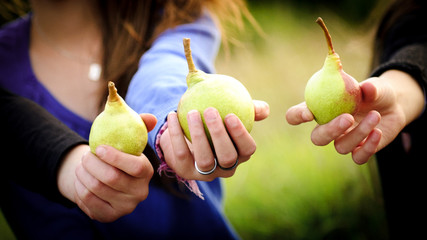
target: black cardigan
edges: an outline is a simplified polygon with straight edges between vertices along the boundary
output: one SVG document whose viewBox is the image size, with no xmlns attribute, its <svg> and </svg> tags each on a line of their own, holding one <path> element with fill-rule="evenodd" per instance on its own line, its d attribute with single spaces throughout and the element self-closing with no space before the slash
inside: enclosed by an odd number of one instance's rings
<svg viewBox="0 0 427 240">
<path fill-rule="evenodd" d="M 37 104 L 25 98 L 10 93 L 0 88 L 0 110 L 1 114 L 0 123 L 0 129 L 2 141 L 0 145 L 1 151 L 1 168 L 0 178 L 2 182 L 11 180 L 29 189 L 40 193 L 49 198 L 62 202 L 65 200 L 59 192 L 57 185 L 57 171 L 63 157 L 70 149 L 79 144 L 87 144 L 87 141 L 71 130 L 61 122 Z"/>
<path fill-rule="evenodd" d="M 392 143 L 377 153 L 376 158 L 383 192 L 386 214 L 391 239 L 401 238 L 406 239 L 414 239 L 422 236 L 426 236 L 424 227 L 427 227 L 427 221 L 424 215 L 427 209 L 426 187 L 427 179 L 427 155 L 425 151 L 427 147 L 427 115 L 425 109 L 421 116 L 407 126 Z M 416 79 L 424 91 L 426 97 L 427 80 L 427 4 L 420 0 L 418 6 L 399 15 L 392 26 L 383 32 L 382 48 L 379 57 L 379 65 L 373 72 L 371 76 L 378 76 L 387 70 L 396 69 L 406 72 Z M 403 147 L 403 137 L 411 143 L 409 150 Z M 390 18 L 386 16 L 380 26 L 384 26 Z"/>
</svg>

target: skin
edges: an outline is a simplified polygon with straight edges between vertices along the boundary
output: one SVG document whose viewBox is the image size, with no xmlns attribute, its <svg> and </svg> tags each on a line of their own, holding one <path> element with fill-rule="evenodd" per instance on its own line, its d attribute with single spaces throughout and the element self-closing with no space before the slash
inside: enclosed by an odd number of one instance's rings
<svg viewBox="0 0 427 240">
<path fill-rule="evenodd" d="M 194 163 L 195 161 L 200 170 L 207 171 L 214 167 L 214 156 L 204 131 L 203 124 L 200 114 L 196 111 L 190 111 L 188 115 L 190 134 L 193 140 L 193 144 L 186 139 L 182 131 L 178 121 L 177 114 L 173 112 L 168 115 L 168 128 L 162 135 L 160 141 L 160 145 L 164 153 L 167 164 L 180 176 L 186 179 L 210 181 L 218 177 L 230 177 L 234 175 L 236 168 L 232 170 L 223 170 L 218 167 L 211 175 L 202 175 L 195 170 Z M 218 164 L 225 168 L 233 166 L 238 158 L 239 164 L 248 161 L 256 149 L 256 143 L 237 116 L 230 114 L 226 116 L 223 122 L 218 112 L 215 108 L 208 108 L 203 112 L 205 120 L 213 141 L 215 151 L 217 155 Z M 268 117 L 269 113 L 269 107 L 266 102 L 254 100 L 255 116 L 255 121 L 260 121 Z"/>
<path fill-rule="evenodd" d="M 90 218 L 103 222 L 110 222 L 132 212 L 139 203 L 147 198 L 149 191 L 149 183 L 154 171 L 152 166 L 147 157 L 143 154 L 136 156 L 124 153 L 110 146 L 103 145 L 96 148 L 96 155 L 91 153 L 88 145 L 79 145 L 71 150 L 65 157 L 58 172 L 58 187 L 61 193 L 67 198 L 78 205 Z M 139 114 L 146 124 L 148 132 L 152 130 L 156 124 L 157 120 L 152 114 Z"/>
<path fill-rule="evenodd" d="M 381 76 L 370 78 L 360 83 L 362 94 L 362 100 L 359 112 L 353 116 L 349 114 L 342 114 L 327 124 L 315 126 L 311 134 L 311 139 L 314 144 L 320 146 L 326 145 L 333 141 L 336 151 L 341 154 L 346 154 L 351 153 L 353 161 L 357 164 L 364 164 L 377 152 L 393 141 L 403 128 L 417 118 L 422 112 L 425 104 L 423 91 L 416 81 L 409 75 L 404 72 L 396 70 L 390 70 L 383 73 Z M 297 125 L 314 120 L 313 116 L 305 104 L 305 101 L 288 109 L 286 116 L 287 122 L 292 125 Z"/>
<path fill-rule="evenodd" d="M 101 111 L 99 107 L 105 88 L 105 81 L 95 82 L 87 79 L 89 64 L 81 60 L 91 58 L 100 62 L 103 55 L 99 12 L 93 1 L 81 0 L 38 0 L 31 2 L 34 23 L 31 27 L 30 44 L 30 57 L 33 69 L 38 79 L 60 103 L 83 118 L 92 122 Z M 89 152 L 89 146 L 81 145 L 72 150 L 63 160 L 58 173 L 58 186 L 61 193 L 67 198 L 74 202 L 90 217 L 102 222 L 110 222 L 133 211 L 137 204 L 145 199 L 148 193 L 148 183 L 153 173 L 152 166 L 144 155 L 137 157 L 125 154 L 107 146 L 97 149 L 97 157 Z M 212 180 L 216 177 L 228 177 L 233 175 L 235 170 L 229 171 L 216 170 L 214 174 L 204 177 L 196 172 L 194 164 L 195 159 L 202 170 L 206 170 L 213 157 L 211 149 L 207 149 L 203 136 L 199 136 L 193 147 L 184 140 L 182 132 L 176 123 L 176 115 L 170 114 L 169 119 L 169 128 L 162 137 L 161 146 L 167 162 L 179 175 L 188 179 Z M 215 114 L 215 110 L 209 110 L 206 114 L 211 114 L 210 128 L 215 132 L 215 139 L 225 142 L 215 147 L 221 167 L 232 166 L 239 155 L 239 163 L 247 161 L 255 151 L 256 147 L 254 140 L 235 116 L 227 116 L 226 122 L 228 133 Z M 262 120 L 268 116 L 269 110 L 267 103 L 255 101 L 256 120 Z M 80 57 L 79 61 L 65 56 L 58 51 L 58 47 Z M 194 134 L 203 129 L 197 119 L 190 125 Z M 149 117 L 143 117 L 148 129 L 153 119 Z M 236 143 L 236 149 L 231 139 Z"/>
</svg>

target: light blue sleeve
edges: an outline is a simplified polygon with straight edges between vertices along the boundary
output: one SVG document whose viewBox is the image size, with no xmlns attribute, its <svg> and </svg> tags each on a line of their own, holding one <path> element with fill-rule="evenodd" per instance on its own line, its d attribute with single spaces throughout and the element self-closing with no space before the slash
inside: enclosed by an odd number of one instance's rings
<svg viewBox="0 0 427 240">
<path fill-rule="evenodd" d="M 179 101 L 181 97 L 187 88 L 186 79 L 188 68 L 184 53 L 183 42 L 183 38 L 190 38 L 193 58 L 197 69 L 210 73 L 214 72 L 214 63 L 220 44 L 220 34 L 211 17 L 206 13 L 194 23 L 181 25 L 175 28 L 167 30 L 157 38 L 150 49 L 144 53 L 140 60 L 139 67 L 131 81 L 125 99 L 128 105 L 138 113 L 150 113 L 155 115 L 158 121 L 156 126 L 149 134 L 148 143 L 154 150 L 157 133 L 166 121 L 167 114 L 172 111 L 176 111 Z"/>
</svg>

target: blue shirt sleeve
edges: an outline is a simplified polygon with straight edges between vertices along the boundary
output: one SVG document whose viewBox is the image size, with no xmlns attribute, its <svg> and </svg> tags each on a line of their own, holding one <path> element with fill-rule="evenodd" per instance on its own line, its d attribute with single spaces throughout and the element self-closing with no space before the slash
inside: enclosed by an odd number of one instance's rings
<svg viewBox="0 0 427 240">
<path fill-rule="evenodd" d="M 176 111 L 180 98 L 187 89 L 186 80 L 188 69 L 183 46 L 183 38 L 190 38 L 193 58 L 197 69 L 210 73 L 214 73 L 214 61 L 220 45 L 220 34 L 210 15 L 206 11 L 197 21 L 188 24 L 184 24 L 168 30 L 161 34 L 154 42 L 151 48 L 143 54 L 140 60 L 139 67 L 131 81 L 128 90 L 125 100 L 132 109 L 139 113 L 150 113 L 155 115 L 158 121 L 156 126 L 149 134 L 148 143 L 154 150 L 157 133 L 166 121 L 167 114 L 172 111 Z"/>
</svg>

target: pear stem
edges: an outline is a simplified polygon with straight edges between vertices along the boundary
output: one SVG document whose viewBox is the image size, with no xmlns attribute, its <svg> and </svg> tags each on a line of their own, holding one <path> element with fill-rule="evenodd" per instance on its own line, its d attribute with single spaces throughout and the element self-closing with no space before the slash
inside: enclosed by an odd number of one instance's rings
<svg viewBox="0 0 427 240">
<path fill-rule="evenodd" d="M 188 38 L 184 38 L 183 41 L 185 55 L 186 57 L 189 70 L 189 72 L 196 72 L 197 70 L 194 64 L 191 52 L 190 43 L 190 39 Z"/>
<path fill-rule="evenodd" d="M 114 102 L 119 100 L 119 96 L 117 92 L 117 88 L 116 90 L 114 82 L 110 81 L 108 83 L 108 88 L 109 92 L 108 99 L 109 102 Z"/>
<path fill-rule="evenodd" d="M 328 30 L 322 18 L 320 17 L 318 17 L 316 21 L 316 23 L 318 23 L 323 30 L 325 35 L 329 50 L 329 54 L 334 54 L 335 52 L 332 44 L 332 40 Z"/>
</svg>

